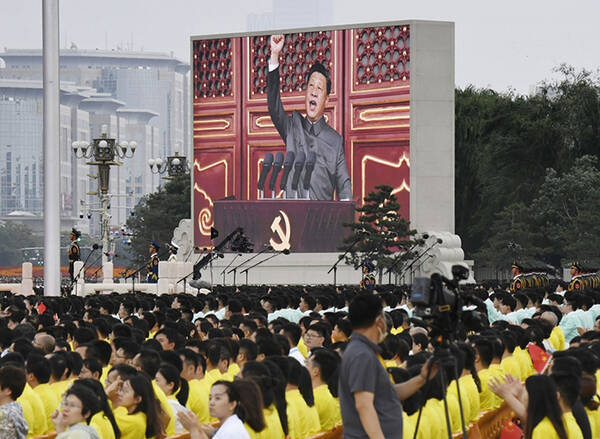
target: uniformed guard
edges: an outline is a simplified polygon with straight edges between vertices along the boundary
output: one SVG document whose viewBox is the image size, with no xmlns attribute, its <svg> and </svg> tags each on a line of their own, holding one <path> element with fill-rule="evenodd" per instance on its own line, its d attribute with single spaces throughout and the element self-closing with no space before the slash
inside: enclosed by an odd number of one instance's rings
<svg viewBox="0 0 600 439">
<path fill-rule="evenodd" d="M 513 277 L 510 283 L 510 291 L 514 293 L 518 291 L 527 287 L 523 272 L 523 266 L 515 261 L 512 265 L 511 270 Z"/>
<path fill-rule="evenodd" d="M 583 272 L 580 262 L 573 262 L 570 267 L 571 281 L 568 288 L 569 291 L 583 291 L 585 288 L 585 283 L 583 277 Z"/>
<path fill-rule="evenodd" d="M 73 227 L 70 236 L 71 242 L 68 249 L 69 273 L 71 281 L 72 283 L 75 279 L 74 270 L 74 262 L 81 260 L 81 254 L 80 247 L 78 241 L 82 233 L 74 228 Z"/>
<path fill-rule="evenodd" d="M 159 261 L 158 252 L 160 249 L 160 245 L 154 241 L 153 241 L 149 247 L 150 259 L 147 265 L 147 283 L 158 283 L 158 271 Z"/>
<path fill-rule="evenodd" d="M 373 263 L 366 261 L 368 262 L 364 262 L 362 268 L 363 276 L 360 284 L 361 288 L 365 289 L 369 291 L 373 291 L 375 287 L 376 283 L 376 279 L 374 273 L 375 267 Z"/>
<path fill-rule="evenodd" d="M 168 262 L 173 262 L 177 261 L 177 253 L 179 248 L 172 240 L 169 246 L 169 255 Z"/>
</svg>

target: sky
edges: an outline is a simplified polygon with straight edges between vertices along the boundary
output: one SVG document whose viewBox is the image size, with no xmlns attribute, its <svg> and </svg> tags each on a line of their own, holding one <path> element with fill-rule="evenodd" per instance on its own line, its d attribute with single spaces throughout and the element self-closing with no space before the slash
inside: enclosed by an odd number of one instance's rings
<svg viewBox="0 0 600 439">
<path fill-rule="evenodd" d="M 597 22 L 600 15 L 600 2 L 593 0 L 578 0 L 572 3 L 555 0 L 506 0 L 502 1 L 440 0 L 406 2 L 401 0 L 175 0 L 60 0 L 60 47 L 74 43 L 81 49 L 113 49 L 117 48 L 172 53 L 176 58 L 189 62 L 190 36 L 304 27 L 399 21 L 413 19 L 453 21 L 455 25 L 455 79 L 457 87 L 471 85 L 503 91 L 511 89 L 519 93 L 529 93 L 535 84 L 558 77 L 554 69 L 563 62 L 578 69 L 597 70 L 600 65 L 600 27 Z M 0 0 L 0 54 L 3 48 L 42 48 L 42 0 Z"/>
</svg>

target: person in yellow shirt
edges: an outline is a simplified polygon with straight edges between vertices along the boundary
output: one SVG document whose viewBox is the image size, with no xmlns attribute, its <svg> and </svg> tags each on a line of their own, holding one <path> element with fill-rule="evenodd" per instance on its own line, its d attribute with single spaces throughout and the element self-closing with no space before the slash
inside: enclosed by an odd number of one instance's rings
<svg viewBox="0 0 600 439">
<path fill-rule="evenodd" d="M 197 379 L 197 374 L 200 372 L 204 377 L 204 365 L 206 364 L 201 356 L 190 349 L 183 349 L 178 352 L 183 366 L 180 376 L 188 382 L 189 390 L 189 395 L 187 401 L 186 407 L 192 411 L 201 423 L 209 423 L 209 418 L 208 401 L 206 397 L 210 392 L 210 388 L 205 381 Z"/>
<path fill-rule="evenodd" d="M 600 438 L 600 403 L 595 399 L 597 386 L 595 375 L 584 372 L 582 375 L 582 386 L 580 396 L 581 401 L 585 408 L 589 420 L 592 436 L 595 438 Z"/>
<path fill-rule="evenodd" d="M 226 373 L 229 366 L 229 354 L 226 347 L 219 342 L 214 342 L 207 348 L 207 365 L 204 380 L 207 386 L 211 388 L 213 383 L 219 380 L 229 378 L 222 376 Z"/>
<path fill-rule="evenodd" d="M 502 356 L 504 352 L 504 344 L 499 336 L 490 339 L 492 343 L 493 349 L 493 357 L 491 362 L 488 368 L 491 376 L 500 380 L 504 380 L 506 373 L 501 365 Z M 494 399 L 494 403 L 493 408 L 499 408 L 502 404 L 502 398 L 493 393 Z"/>
<path fill-rule="evenodd" d="M 167 417 L 166 432 L 169 436 L 175 434 L 175 418 L 171 407 L 166 396 L 162 390 L 151 377 L 155 377 L 161 362 L 160 355 L 155 350 L 149 350 L 143 349 L 133 358 L 133 366 L 139 371 L 144 372 L 151 381 L 152 387 L 156 398 L 159 402 L 162 409 L 166 414 Z"/>
<path fill-rule="evenodd" d="M 269 367 L 266 365 L 273 364 L 269 361 L 262 363 L 254 361 L 247 361 L 243 366 L 238 376 L 240 378 L 252 380 L 258 385 L 262 393 L 264 408 L 263 412 L 265 421 L 265 429 L 259 433 L 251 431 L 249 433 L 252 439 L 282 439 L 286 437 L 287 425 L 283 426 L 279 412 L 276 406 L 276 397 L 275 393 L 277 388 L 271 375 Z M 285 416 L 285 407 L 282 412 Z M 277 366 L 273 365 L 278 372 Z M 283 403 L 285 401 L 282 394 Z"/>
<path fill-rule="evenodd" d="M 581 438 L 581 431 L 576 435 L 577 423 L 573 426 L 571 422 L 572 415 L 567 407 L 557 399 L 558 390 L 554 380 L 547 375 L 534 375 L 526 379 L 524 386 L 517 380 L 511 378 L 504 381 L 494 380 L 491 386 L 506 402 L 519 418 L 526 419 L 524 433 L 526 438 L 539 439 L 562 439 Z"/>
<path fill-rule="evenodd" d="M 578 359 L 571 356 L 555 355 L 552 360 L 549 370 L 549 375 L 554 382 L 558 391 L 558 401 L 563 413 L 563 421 L 568 438 L 583 438 L 581 427 L 575 420 L 572 413 L 573 406 L 578 400 L 581 389 L 581 384 L 582 368 L 581 363 Z M 586 437 L 591 437 L 591 431 L 588 430 Z"/>
<path fill-rule="evenodd" d="M 558 351 L 561 351 L 565 349 L 565 337 L 564 333 L 562 329 L 559 325 L 559 319 L 557 315 L 550 311 L 545 311 L 541 314 L 540 318 L 546 321 L 552 325 L 552 330 L 548 339 L 553 348 Z"/>
<path fill-rule="evenodd" d="M 102 382 L 103 370 L 100 362 L 94 358 L 89 358 L 84 360 L 83 359 L 83 364 L 80 372 L 78 378 L 81 379 L 91 378 Z M 104 382 L 108 373 L 108 369 L 104 375 Z"/>
<path fill-rule="evenodd" d="M 474 362 L 476 371 L 480 381 L 480 390 L 479 394 L 480 398 L 480 411 L 487 411 L 495 408 L 496 398 L 488 386 L 488 382 L 493 375 L 489 368 L 491 362 L 493 358 L 493 346 L 490 340 L 479 336 L 474 342 L 474 346 L 476 353 L 475 362 Z"/>
<path fill-rule="evenodd" d="M 285 392 L 286 408 L 288 427 L 288 436 L 292 439 L 303 439 L 319 432 L 321 427 L 317 410 L 314 404 L 314 396 L 310 376 L 306 368 L 301 365 L 297 360 L 290 357 L 271 357 L 270 360 L 276 363 L 283 373 L 287 383 Z"/>
<path fill-rule="evenodd" d="M 335 352 L 325 348 L 317 348 L 312 350 L 307 361 L 306 367 L 310 375 L 313 391 L 315 405 L 318 413 L 321 428 L 320 431 L 331 431 L 336 425 L 341 424 L 341 413 L 339 403 L 337 399 L 338 371 L 341 359 Z"/>
<path fill-rule="evenodd" d="M 46 430 L 43 434 L 47 433 L 53 430 L 53 425 L 51 421 L 51 414 L 58 408 L 60 400 L 56 396 L 55 392 L 52 391 L 48 382 L 50 378 L 50 367 L 49 360 L 41 355 L 35 354 L 30 354 L 27 360 L 26 369 L 27 382 L 37 395 L 39 396 L 43 406 L 43 411 L 46 421 Z"/>
<path fill-rule="evenodd" d="M 465 423 L 476 422 L 479 417 L 480 409 L 480 397 L 481 383 L 475 367 L 476 350 L 468 343 L 461 342 L 456 345 L 464 353 L 464 367 L 463 372 L 459 380 L 461 391 L 463 391 L 469 401 L 469 405 L 470 417 L 465 419 Z"/>
<path fill-rule="evenodd" d="M 510 331 L 504 331 L 499 335 L 504 345 L 504 350 L 500 364 L 501 367 L 504 372 L 513 376 L 519 378 L 523 375 L 521 369 L 520 363 L 514 356 L 514 352 L 516 348 L 517 341 L 515 337 Z"/>
<path fill-rule="evenodd" d="M 107 388 L 107 395 L 113 406 L 115 419 L 122 434 L 120 439 L 130 439 L 151 438 L 157 436 L 167 436 L 166 427 L 168 422 L 167 415 L 155 397 L 155 392 L 151 382 L 144 374 L 138 373 L 123 379 L 118 374 Z"/>
<path fill-rule="evenodd" d="M 98 380 L 89 378 L 87 379 L 79 379 L 74 382 L 72 386 L 86 386 L 97 396 L 99 405 L 99 411 L 93 415 L 90 420 L 89 425 L 96 429 L 101 439 L 117 439 L 121 437 L 121 433 L 113 414 L 113 412 L 110 406 L 103 386 Z"/>
<path fill-rule="evenodd" d="M 69 361 L 67 357 L 68 352 L 59 351 L 45 356 L 49 359 L 51 373 L 49 382 L 50 388 L 54 393 L 57 399 L 60 401 L 64 393 L 73 380 L 70 379 L 71 371 L 69 367 Z"/>
</svg>

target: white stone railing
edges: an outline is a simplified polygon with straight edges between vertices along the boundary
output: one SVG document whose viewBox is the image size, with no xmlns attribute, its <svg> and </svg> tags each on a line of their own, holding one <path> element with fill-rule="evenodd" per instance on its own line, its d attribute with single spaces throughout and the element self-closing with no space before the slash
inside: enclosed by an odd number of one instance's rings
<svg viewBox="0 0 600 439">
<path fill-rule="evenodd" d="M 193 263 L 189 262 L 175 262 L 159 261 L 159 278 L 158 283 L 137 282 L 137 277 L 135 283 L 130 278 L 125 281 L 119 282 L 113 282 L 113 264 L 109 262 L 102 267 L 103 281 L 100 283 L 86 283 L 83 275 L 73 287 L 72 293 L 81 296 L 98 293 L 109 293 L 116 292 L 122 294 L 134 291 L 155 294 L 172 294 L 179 293 L 184 291 L 184 281 L 177 283 L 181 279 L 192 272 L 193 268 Z M 74 271 L 79 272 L 84 263 L 79 261 L 75 263 Z M 186 291 L 191 292 L 189 284 Z M 191 275 L 186 281 L 191 280 Z"/>
<path fill-rule="evenodd" d="M 28 262 L 22 263 L 22 279 L 20 283 L 0 283 L 0 291 L 9 291 L 14 294 L 19 295 L 34 295 L 33 287 L 32 264 Z"/>
</svg>

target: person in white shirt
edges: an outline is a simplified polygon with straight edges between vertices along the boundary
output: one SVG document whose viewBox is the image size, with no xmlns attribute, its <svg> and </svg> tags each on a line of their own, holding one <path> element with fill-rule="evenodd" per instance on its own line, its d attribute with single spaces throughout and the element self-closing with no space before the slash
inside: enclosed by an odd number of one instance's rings
<svg viewBox="0 0 600 439">
<path fill-rule="evenodd" d="M 256 384 L 252 381 L 241 379 L 233 382 L 219 380 L 212 385 L 209 400 L 209 410 L 210 416 L 218 419 L 220 426 L 217 430 L 207 425 L 201 425 L 193 413 L 187 410 L 178 414 L 178 418 L 185 429 L 189 431 L 191 439 L 251 439 L 245 424 L 257 433 L 265 429 L 265 424 L 260 390 Z"/>
<path fill-rule="evenodd" d="M 288 355 L 293 358 L 294 358 L 304 366 L 305 366 L 305 358 L 299 350 L 297 345 L 300 340 L 302 336 L 302 331 L 299 325 L 293 323 L 289 323 L 284 326 L 280 333 L 286 337 L 290 345 L 290 349 Z"/>
</svg>

